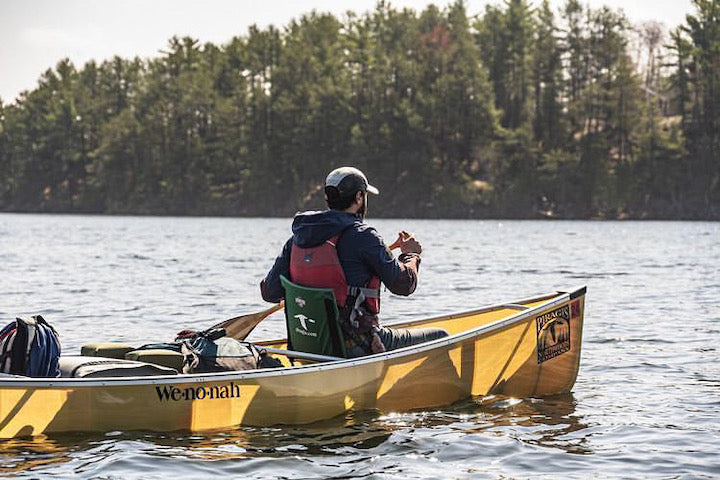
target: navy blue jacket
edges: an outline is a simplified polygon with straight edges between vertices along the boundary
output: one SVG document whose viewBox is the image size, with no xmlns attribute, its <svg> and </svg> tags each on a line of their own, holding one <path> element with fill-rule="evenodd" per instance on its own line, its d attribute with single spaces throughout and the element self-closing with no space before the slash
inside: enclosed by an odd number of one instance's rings
<svg viewBox="0 0 720 480">
<path fill-rule="evenodd" d="M 261 284 L 261 292 L 264 300 L 270 302 L 278 302 L 285 296 L 278 276 L 283 275 L 289 278 L 290 253 L 293 243 L 302 248 L 307 248 L 319 245 L 336 235 L 342 232 L 336 246 L 339 259 L 349 286 L 365 286 L 373 276 L 379 277 L 384 285 L 393 293 L 401 295 L 409 295 L 415 290 L 417 283 L 417 274 L 420 257 L 414 254 L 401 255 L 399 259 L 395 259 L 376 230 L 364 223 L 361 217 L 339 210 L 300 212 L 294 218 L 292 228 L 293 235 L 285 244 L 280 255 Z"/>
</svg>

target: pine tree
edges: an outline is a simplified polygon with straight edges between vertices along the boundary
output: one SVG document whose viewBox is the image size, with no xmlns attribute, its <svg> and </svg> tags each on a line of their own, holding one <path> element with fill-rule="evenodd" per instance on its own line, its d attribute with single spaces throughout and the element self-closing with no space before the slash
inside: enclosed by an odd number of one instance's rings
<svg viewBox="0 0 720 480">
<path fill-rule="evenodd" d="M 554 15 L 550 8 L 548 0 L 544 0 L 537 14 L 535 34 L 533 63 L 534 107 L 533 129 L 535 138 L 545 152 L 559 147 L 564 143 L 563 120 L 561 97 L 563 85 L 562 54 L 557 37 L 557 28 L 555 24 Z"/>
</svg>

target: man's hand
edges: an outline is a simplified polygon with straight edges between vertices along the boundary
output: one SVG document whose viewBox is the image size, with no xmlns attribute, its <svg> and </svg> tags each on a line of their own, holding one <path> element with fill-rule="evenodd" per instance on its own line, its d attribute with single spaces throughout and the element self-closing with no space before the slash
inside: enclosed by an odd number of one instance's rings
<svg viewBox="0 0 720 480">
<path fill-rule="evenodd" d="M 419 254 L 422 253 L 422 246 L 415 238 L 412 234 L 404 230 L 399 233 L 397 240 L 390 246 L 390 250 L 400 247 L 401 253 L 415 253 Z"/>
</svg>

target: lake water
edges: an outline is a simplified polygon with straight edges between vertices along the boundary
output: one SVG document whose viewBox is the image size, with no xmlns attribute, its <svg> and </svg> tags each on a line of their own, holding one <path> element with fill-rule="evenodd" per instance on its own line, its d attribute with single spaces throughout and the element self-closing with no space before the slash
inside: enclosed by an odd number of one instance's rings
<svg viewBox="0 0 720 480">
<path fill-rule="evenodd" d="M 420 285 L 414 295 L 405 299 L 384 293 L 383 318 L 387 320 L 441 314 L 586 284 L 588 288 L 581 368 L 572 394 L 544 399 L 475 398 L 437 410 L 385 415 L 364 411 L 309 426 L 237 429 L 211 434 L 120 432 L 81 434 L 0 442 L 0 475 L 106 478 L 204 478 L 212 475 L 257 478 L 361 478 L 374 474 L 381 478 L 560 478 L 613 477 L 712 478 L 720 475 L 720 224 L 693 222 L 475 221 L 369 220 L 390 243 L 401 228 L 413 231 L 424 246 Z M 257 286 L 289 234 L 289 219 L 259 219 L 69 216 L 0 214 L 0 323 L 7 323 L 17 315 L 43 314 L 60 332 L 64 353 L 76 353 L 87 340 L 120 341 L 134 344 L 171 340 L 178 329 L 209 326 L 223 319 L 264 308 Z M 274 314 L 257 328 L 251 339 L 284 337 L 282 318 Z"/>
</svg>

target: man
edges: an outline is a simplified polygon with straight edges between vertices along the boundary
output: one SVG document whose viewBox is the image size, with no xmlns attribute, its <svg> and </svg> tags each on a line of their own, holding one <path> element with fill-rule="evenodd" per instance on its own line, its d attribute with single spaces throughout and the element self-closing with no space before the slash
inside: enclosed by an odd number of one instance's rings
<svg viewBox="0 0 720 480">
<path fill-rule="evenodd" d="M 298 213 L 294 218 L 292 228 L 293 235 L 288 241 L 261 285 L 263 299 L 270 302 L 278 302 L 285 296 L 279 278 L 281 274 L 300 285 L 335 289 L 348 356 L 355 357 L 399 348 L 446 336 L 445 330 L 433 328 L 405 330 L 380 327 L 377 318 L 380 308 L 380 288 L 382 283 L 393 293 L 406 296 L 414 292 L 417 284 L 422 247 L 412 235 L 403 231 L 393 245 L 400 248 L 402 254 L 396 259 L 375 230 L 364 222 L 368 206 L 368 193 L 379 194 L 378 189 L 368 183 L 366 176 L 355 167 L 341 167 L 330 172 L 325 181 L 325 194 L 328 210 Z M 326 262 L 313 270 L 312 258 L 334 258 L 338 262 Z"/>
</svg>

